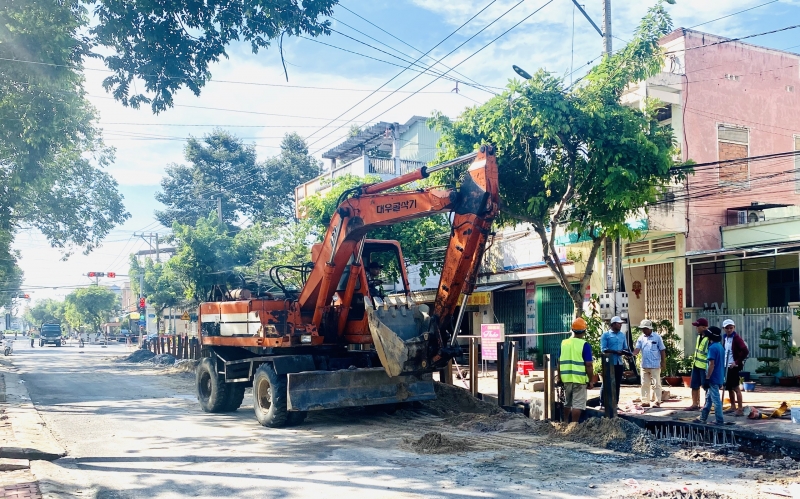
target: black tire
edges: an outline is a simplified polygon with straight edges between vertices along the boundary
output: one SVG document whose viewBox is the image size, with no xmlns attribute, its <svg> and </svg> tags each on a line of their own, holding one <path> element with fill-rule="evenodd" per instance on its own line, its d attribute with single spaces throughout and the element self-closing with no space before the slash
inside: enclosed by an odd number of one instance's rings
<svg viewBox="0 0 800 499">
<path fill-rule="evenodd" d="M 289 411 L 287 419 L 287 426 L 296 426 L 302 424 L 306 418 L 308 412 L 304 411 Z"/>
<path fill-rule="evenodd" d="M 259 423 L 266 427 L 279 428 L 288 425 L 289 413 L 287 409 L 287 384 L 285 375 L 277 375 L 270 363 L 264 363 L 256 370 L 253 382 L 253 392 L 254 412 Z"/>
<path fill-rule="evenodd" d="M 222 377 L 217 374 L 214 365 L 214 361 L 208 357 L 204 357 L 199 363 L 196 370 L 196 392 L 198 400 L 203 411 L 211 413 L 215 413 L 226 412 L 229 402 L 229 397 L 228 388 Z"/>
<path fill-rule="evenodd" d="M 227 386 L 228 398 L 226 405 L 225 412 L 235 412 L 242 404 L 246 387 L 244 383 L 234 383 Z"/>
<path fill-rule="evenodd" d="M 57 347 L 61 347 L 62 346 L 62 342 L 60 341 L 59 340 L 56 344 Z"/>
<path fill-rule="evenodd" d="M 40 347 L 44 347 L 45 345 L 44 341 L 40 341 Z"/>
</svg>

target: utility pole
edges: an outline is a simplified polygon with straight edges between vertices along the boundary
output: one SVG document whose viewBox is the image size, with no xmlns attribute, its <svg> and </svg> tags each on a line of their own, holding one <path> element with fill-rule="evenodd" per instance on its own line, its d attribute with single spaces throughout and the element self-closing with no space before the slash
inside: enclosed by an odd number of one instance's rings
<svg viewBox="0 0 800 499">
<path fill-rule="evenodd" d="M 607 56 L 611 55 L 612 51 L 612 39 L 611 16 L 611 0 L 603 0 L 603 16 L 604 20 L 603 27 L 604 25 L 603 34 L 603 54 Z"/>
<path fill-rule="evenodd" d="M 221 196 L 217 196 L 216 199 L 216 207 L 218 219 L 218 220 L 221 224 L 223 219 L 222 216 L 222 201 Z"/>
</svg>

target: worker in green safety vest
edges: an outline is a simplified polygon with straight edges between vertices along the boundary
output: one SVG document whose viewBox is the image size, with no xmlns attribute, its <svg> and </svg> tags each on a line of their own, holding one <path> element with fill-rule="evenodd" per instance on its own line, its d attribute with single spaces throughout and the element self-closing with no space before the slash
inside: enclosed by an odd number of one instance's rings
<svg viewBox="0 0 800 499">
<path fill-rule="evenodd" d="M 691 377 L 692 405 L 685 410 L 693 411 L 700 410 L 700 387 L 705 385 L 706 372 L 708 365 L 707 355 L 708 357 L 709 340 L 707 336 L 708 322 L 706 318 L 697 318 L 699 319 L 691 324 L 696 327 L 697 331 L 696 349 L 693 358 Z"/>
<path fill-rule="evenodd" d="M 583 318 L 577 318 L 572 324 L 572 337 L 562 341 L 559 359 L 559 376 L 564 386 L 565 398 L 563 413 L 563 419 L 566 423 L 579 421 L 582 413 L 586 409 L 587 393 L 587 388 L 593 388 L 592 378 L 593 374 L 593 363 L 591 345 L 583 339 L 588 325 Z"/>
</svg>

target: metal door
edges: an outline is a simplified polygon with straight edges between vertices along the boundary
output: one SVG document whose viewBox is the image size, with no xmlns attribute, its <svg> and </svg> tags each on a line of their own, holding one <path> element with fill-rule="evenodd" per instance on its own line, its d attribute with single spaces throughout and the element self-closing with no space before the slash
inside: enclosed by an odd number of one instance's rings
<svg viewBox="0 0 800 499">
<path fill-rule="evenodd" d="M 645 309 L 646 318 L 654 321 L 666 319 L 673 321 L 675 312 L 674 307 L 674 289 L 673 266 L 672 262 L 663 264 L 651 265 L 645 267 Z"/>
<path fill-rule="evenodd" d="M 505 324 L 505 334 L 525 334 L 525 290 L 513 290 L 509 291 L 494 292 L 494 312 L 497 322 Z M 511 340 L 518 341 L 522 348 L 525 344 L 522 338 L 517 338 Z"/>
<path fill-rule="evenodd" d="M 574 308 L 572 300 L 567 292 L 561 286 L 542 286 L 536 291 L 540 298 L 540 308 L 539 312 L 540 322 L 540 331 L 545 334 L 541 337 L 540 349 L 542 353 L 555 355 L 559 353 L 561 341 L 570 336 L 569 332 L 573 319 Z M 547 334 L 545 333 L 563 333 L 565 334 Z"/>
</svg>

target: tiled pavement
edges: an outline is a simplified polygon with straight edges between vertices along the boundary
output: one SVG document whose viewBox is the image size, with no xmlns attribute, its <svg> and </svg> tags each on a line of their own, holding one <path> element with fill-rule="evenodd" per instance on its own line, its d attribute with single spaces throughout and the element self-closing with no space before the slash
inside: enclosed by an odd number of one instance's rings
<svg viewBox="0 0 800 499">
<path fill-rule="evenodd" d="M 19 499 L 39 499 L 43 498 L 38 483 L 29 469 L 24 470 L 8 471 L 0 472 L 0 499 L 8 498 Z M 9 420 L 5 413 L 4 403 L 0 403 L 0 449 L 4 446 L 16 447 L 15 443 L 13 431 Z M 0 372 L 0 401 L 5 402 L 6 397 L 5 382 L 3 375 Z"/>
</svg>

